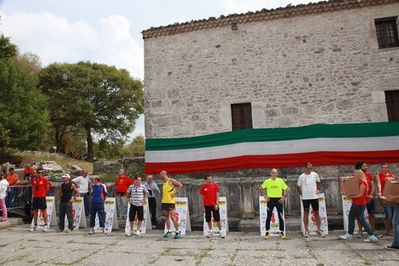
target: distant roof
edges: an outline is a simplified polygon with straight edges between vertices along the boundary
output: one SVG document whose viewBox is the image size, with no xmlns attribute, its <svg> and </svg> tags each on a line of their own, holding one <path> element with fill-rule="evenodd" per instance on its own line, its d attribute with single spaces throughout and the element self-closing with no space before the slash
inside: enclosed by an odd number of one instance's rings
<svg viewBox="0 0 399 266">
<path fill-rule="evenodd" d="M 296 5 L 297 6 L 289 5 L 288 6 L 274 9 L 263 9 L 259 11 L 239 14 L 223 15 L 217 18 L 211 17 L 207 19 L 197 20 L 193 20 L 189 22 L 172 24 L 167 26 L 153 27 L 142 32 L 143 39 L 153 38 L 161 36 L 173 35 L 181 33 L 226 26 L 235 23 L 239 24 L 277 19 L 298 16 L 302 15 L 313 14 L 358 8 L 399 2 L 399 0 L 332 0 L 328 1 L 323 1 L 315 3 L 304 4 Z"/>
</svg>

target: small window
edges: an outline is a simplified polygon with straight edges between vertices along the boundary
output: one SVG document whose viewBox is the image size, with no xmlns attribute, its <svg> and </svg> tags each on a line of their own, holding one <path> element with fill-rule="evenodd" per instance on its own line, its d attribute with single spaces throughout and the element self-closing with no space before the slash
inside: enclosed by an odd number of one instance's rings
<svg viewBox="0 0 399 266">
<path fill-rule="evenodd" d="M 390 17 L 388 18 L 376 19 L 375 22 L 377 36 L 378 44 L 380 49 L 384 48 L 397 47 L 399 46 L 399 42 L 397 26 L 397 17 Z"/>
<path fill-rule="evenodd" d="M 393 91 L 385 91 L 386 104 L 388 116 L 388 121 L 399 121 L 399 90 L 395 90 Z"/>
<path fill-rule="evenodd" d="M 235 130 L 252 128 L 252 118 L 251 103 L 241 103 L 239 104 L 231 104 L 232 120 L 232 128 L 233 132 Z"/>
</svg>

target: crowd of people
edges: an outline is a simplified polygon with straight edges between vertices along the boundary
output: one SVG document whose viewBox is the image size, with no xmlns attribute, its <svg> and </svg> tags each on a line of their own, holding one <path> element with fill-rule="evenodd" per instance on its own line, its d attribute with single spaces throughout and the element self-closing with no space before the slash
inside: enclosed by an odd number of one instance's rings
<svg viewBox="0 0 399 266">
<path fill-rule="evenodd" d="M 158 223 L 156 197 L 161 196 L 161 206 L 162 214 L 165 218 L 166 230 L 164 237 L 177 239 L 181 237 L 176 212 L 176 198 L 183 185 L 175 179 L 169 177 L 166 171 L 161 171 L 159 177 L 162 182 L 162 189 L 155 183 L 152 175 L 148 175 L 144 184 L 141 177 L 131 178 L 121 169 L 115 183 L 115 193 L 118 217 L 129 220 L 131 230 L 125 234 L 130 237 L 132 232 L 136 235 L 140 235 L 141 224 L 144 219 L 144 206 L 148 203 L 152 226 L 156 227 Z M 359 179 L 359 191 L 358 195 L 344 196 L 353 201 L 348 216 L 348 230 L 340 239 L 351 240 L 354 236 L 355 223 L 358 223 L 358 237 L 362 237 L 363 227 L 368 235 L 365 242 L 376 242 L 383 234 L 376 234 L 375 216 L 376 210 L 376 200 L 380 200 L 384 209 L 384 223 L 385 235 L 390 236 L 393 228 L 393 242 L 386 249 L 399 249 L 399 195 L 383 196 L 383 190 L 388 180 L 399 179 L 390 172 L 387 164 L 382 164 L 380 172 L 374 177 L 368 170 L 366 162 L 358 162 L 355 166 L 353 176 L 341 178 L 341 183 L 350 178 L 355 177 Z M 105 218 L 104 203 L 108 193 L 108 187 L 97 176 L 89 177 L 88 172 L 83 171 L 81 176 L 71 179 L 69 174 L 62 175 L 63 182 L 59 188 L 59 232 L 68 232 L 73 230 L 72 204 L 76 197 L 82 197 L 84 202 L 86 216 L 90 217 L 90 234 L 97 233 L 94 229 L 96 216 L 99 220 L 99 226 L 103 233 L 107 233 L 105 229 Z M 0 181 L 0 207 L 2 211 L 2 221 L 7 220 L 7 207 L 11 207 L 15 196 L 15 185 L 30 183 L 31 207 L 33 214 L 33 221 L 32 232 L 38 230 L 38 218 L 39 210 L 44 222 L 43 230 L 48 231 L 46 197 L 51 184 L 43 174 L 43 169 L 35 169 L 29 164 L 23 171 L 23 180 L 19 180 L 13 168 L 9 169 L 7 176 Z M 317 228 L 317 234 L 321 237 L 325 237 L 325 233 L 321 229 L 321 221 L 319 211 L 320 176 L 313 169 L 312 163 L 305 163 L 304 172 L 299 176 L 296 188 L 300 195 L 304 212 L 303 221 L 305 238 L 309 238 L 309 212 L 311 207 Z M 270 238 L 270 224 L 273 211 L 277 209 L 279 225 L 279 234 L 282 239 L 286 239 L 283 212 L 285 200 L 291 190 L 282 178 L 278 177 L 278 169 L 272 169 L 269 177 L 260 185 L 260 191 L 267 203 L 267 214 L 265 239 Z M 218 203 L 220 190 L 218 185 L 213 181 L 212 176 L 207 175 L 199 193 L 203 200 L 203 209 L 209 230 L 207 237 L 213 237 L 212 222 L 216 223 L 219 230 L 217 234 L 224 238 L 221 223 Z M 368 220 L 363 216 L 366 208 L 368 212 Z M 137 229 L 133 231 L 135 220 L 138 224 Z M 65 229 L 65 217 L 69 225 Z M 174 231 L 170 230 L 173 223 Z"/>
</svg>

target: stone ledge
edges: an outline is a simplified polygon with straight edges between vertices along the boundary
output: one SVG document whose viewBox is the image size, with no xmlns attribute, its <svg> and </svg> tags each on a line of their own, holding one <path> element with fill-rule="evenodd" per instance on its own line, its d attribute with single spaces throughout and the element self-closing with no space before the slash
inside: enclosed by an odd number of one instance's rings
<svg viewBox="0 0 399 266">
<path fill-rule="evenodd" d="M 18 226 L 19 225 L 23 224 L 23 222 L 22 218 L 8 218 L 6 221 L 0 222 L 0 230 L 3 229 L 5 229 Z"/>
</svg>

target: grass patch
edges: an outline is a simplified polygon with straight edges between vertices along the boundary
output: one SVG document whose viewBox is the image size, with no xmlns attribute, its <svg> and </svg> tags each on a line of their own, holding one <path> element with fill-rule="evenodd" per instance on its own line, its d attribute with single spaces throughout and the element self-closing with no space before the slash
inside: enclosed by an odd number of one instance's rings
<svg viewBox="0 0 399 266">
<path fill-rule="evenodd" d="M 171 249 L 167 248 L 169 249 L 164 250 L 160 255 L 156 257 L 147 264 L 149 265 L 153 265 L 158 261 L 159 261 L 162 256 L 164 256 L 168 255 Z"/>
<path fill-rule="evenodd" d="M 200 253 L 195 257 L 195 264 L 196 266 L 200 265 L 201 261 L 208 256 L 210 251 L 212 251 L 212 247 L 210 247 L 206 249 L 202 249 Z"/>
<path fill-rule="evenodd" d="M 238 254 L 239 250 L 240 249 L 235 249 L 233 254 L 230 258 L 230 264 L 233 264 Z"/>
<path fill-rule="evenodd" d="M 6 244 L 0 244 L 0 248 L 5 247 L 8 245 Z"/>
<path fill-rule="evenodd" d="M 105 182 L 115 182 L 115 181 L 117 177 L 117 175 L 115 174 L 107 173 L 103 173 L 105 174 L 100 174 L 98 175 L 104 183 Z"/>
</svg>

